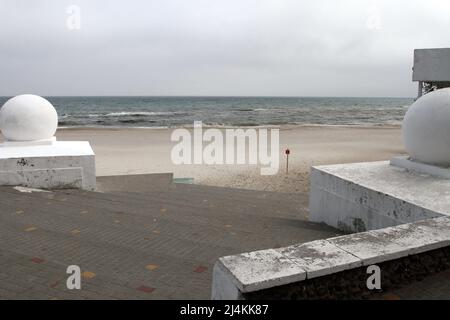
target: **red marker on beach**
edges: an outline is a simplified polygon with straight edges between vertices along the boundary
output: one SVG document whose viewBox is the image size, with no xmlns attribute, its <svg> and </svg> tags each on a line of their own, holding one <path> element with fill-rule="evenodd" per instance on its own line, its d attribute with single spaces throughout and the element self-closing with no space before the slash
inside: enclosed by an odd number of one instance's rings
<svg viewBox="0 0 450 320">
<path fill-rule="evenodd" d="M 290 150 L 288 148 L 285 150 L 286 158 L 286 174 L 288 174 L 289 162 L 289 158 Z"/>
</svg>

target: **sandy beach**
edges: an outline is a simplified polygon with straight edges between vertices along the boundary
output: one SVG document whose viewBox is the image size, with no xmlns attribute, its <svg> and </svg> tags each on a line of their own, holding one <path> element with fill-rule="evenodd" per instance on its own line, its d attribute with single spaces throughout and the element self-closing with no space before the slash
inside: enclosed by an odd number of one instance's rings
<svg viewBox="0 0 450 320">
<path fill-rule="evenodd" d="M 392 155 L 404 153 L 401 141 L 401 132 L 400 127 L 392 127 L 297 126 L 280 128 L 280 169 L 277 175 L 269 176 L 262 176 L 258 167 L 254 165 L 173 165 L 170 157 L 171 151 L 176 142 L 170 142 L 170 136 L 173 129 L 154 129 L 128 128 L 114 129 L 110 128 L 92 129 L 60 129 L 57 133 L 58 140 L 89 140 L 96 154 L 97 176 L 149 173 L 174 172 L 174 178 L 194 178 L 194 183 L 207 185 L 232 187 L 261 190 L 288 192 L 303 192 L 308 191 L 310 166 L 314 165 L 384 160 L 388 160 Z M 284 150 L 288 147 L 291 151 L 289 165 L 289 175 L 285 171 L 285 159 Z"/>
</svg>

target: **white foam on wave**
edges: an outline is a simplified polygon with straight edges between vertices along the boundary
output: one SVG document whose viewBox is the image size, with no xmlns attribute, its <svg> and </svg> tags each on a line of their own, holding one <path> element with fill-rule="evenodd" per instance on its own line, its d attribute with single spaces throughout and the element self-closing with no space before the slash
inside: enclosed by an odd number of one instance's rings
<svg viewBox="0 0 450 320">
<path fill-rule="evenodd" d="M 142 116 L 161 115 L 167 115 L 174 114 L 174 112 L 112 112 L 114 113 L 109 113 L 103 116 L 115 117 L 128 116 Z"/>
<path fill-rule="evenodd" d="M 122 111 L 124 112 L 115 112 L 104 114 L 89 114 L 86 116 L 91 117 L 115 117 L 134 116 L 140 116 L 169 115 L 176 114 L 176 112 L 152 112 L 142 111 L 132 112 L 128 112 Z M 71 115 L 66 115 L 69 116 Z"/>
</svg>

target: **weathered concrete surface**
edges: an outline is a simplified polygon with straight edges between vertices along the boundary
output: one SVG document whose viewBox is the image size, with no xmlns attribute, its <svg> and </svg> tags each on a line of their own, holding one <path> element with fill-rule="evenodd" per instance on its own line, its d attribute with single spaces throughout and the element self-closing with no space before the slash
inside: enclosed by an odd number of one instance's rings
<svg viewBox="0 0 450 320">
<path fill-rule="evenodd" d="M 361 260 L 350 253 L 343 250 L 327 240 L 319 240 L 289 247 L 276 250 L 279 252 L 285 257 L 299 266 L 306 271 L 306 277 L 309 279 L 354 268 L 361 266 L 362 262 Z"/>
<path fill-rule="evenodd" d="M 450 219 L 446 217 L 430 219 L 417 222 L 367 232 L 359 233 L 328 239 L 329 242 L 359 258 L 363 261 L 363 265 L 370 265 L 390 260 L 402 258 L 402 257 L 441 248 L 441 247 L 450 246 Z"/>
<path fill-rule="evenodd" d="M 450 179 L 450 168 L 446 167 L 442 167 L 413 161 L 407 156 L 396 156 L 390 160 L 390 165 L 405 169 L 414 173 L 423 174 L 445 179 Z"/>
<path fill-rule="evenodd" d="M 60 168 L 56 169 L 40 169 L 16 171 L 0 172 L 0 180 L 3 185 L 20 186 L 53 189 L 83 188 L 83 168 Z"/>
<path fill-rule="evenodd" d="M 95 190 L 96 186 L 95 163 L 95 155 L 88 142 L 57 141 L 47 145 L 14 146 L 0 144 L 0 185 L 18 185 L 27 187 L 52 189 L 53 188 L 81 188 L 87 190 Z"/>
<path fill-rule="evenodd" d="M 422 221 L 415 223 L 406 224 L 374 231 L 379 237 L 385 237 L 402 247 L 401 251 L 405 254 L 412 255 L 436 249 L 450 245 L 450 235 L 448 231 L 449 222 L 449 218 L 445 217 L 438 221 L 428 220 Z M 432 226 L 437 223 L 442 224 L 439 228 Z"/>
<path fill-rule="evenodd" d="M 220 263 L 216 263 L 213 268 L 213 272 L 214 276 L 212 286 L 212 299 L 217 300 L 242 300 L 242 291 L 238 287 L 239 283 L 233 282 L 234 277 L 231 277 L 226 267 L 225 267 Z"/>
<path fill-rule="evenodd" d="M 251 252 L 238 255 L 224 257 L 220 258 L 217 267 L 229 273 L 233 282 L 240 292 L 248 292 L 265 289 L 270 287 L 304 280 L 306 277 L 306 273 L 305 269 L 292 262 L 287 256 L 273 249 Z M 222 284 L 223 279 L 214 279 L 217 281 L 213 283 L 213 287 L 216 292 L 222 292 L 219 288 Z M 217 294 L 213 299 L 219 297 Z"/>
<path fill-rule="evenodd" d="M 450 215 L 450 180 L 409 172 L 408 170 L 389 165 L 387 161 L 378 162 L 345 164 L 313 167 L 311 171 L 310 214 L 310 220 L 316 222 L 323 222 L 331 226 L 350 232 L 358 232 L 383 228 L 400 224 L 431 218 Z"/>
<path fill-rule="evenodd" d="M 246 293 L 261 291 L 272 288 L 335 274 L 348 270 L 357 269 L 361 267 L 391 261 L 432 251 L 450 246 L 450 217 L 441 217 L 377 230 L 320 240 L 289 247 L 248 253 L 220 258 L 217 264 L 217 270 L 221 270 L 217 278 L 214 274 L 213 287 L 213 298 L 229 299 L 244 298 Z M 236 289 L 229 288 L 231 283 L 235 284 Z"/>
<path fill-rule="evenodd" d="M 375 233 L 371 232 L 363 232 L 330 239 L 328 241 L 343 250 L 350 252 L 361 260 L 363 265 L 369 265 L 391 259 L 395 259 L 399 258 L 403 255 L 407 255 L 408 253 L 402 250 L 402 246 L 392 241 L 392 237 L 380 237 L 378 233 Z"/>
<path fill-rule="evenodd" d="M 372 290 L 367 287 L 367 282 L 369 275 L 365 266 L 303 281 L 242 294 L 242 299 L 249 300 L 326 300 L 386 299 L 390 300 L 403 298 L 408 299 L 429 299 L 434 298 L 450 300 L 450 292 L 450 246 L 438 249 L 383 262 L 377 264 L 381 271 L 381 288 Z M 433 281 L 423 281 L 433 277 Z M 438 275 L 437 279 L 432 276 Z"/>
</svg>

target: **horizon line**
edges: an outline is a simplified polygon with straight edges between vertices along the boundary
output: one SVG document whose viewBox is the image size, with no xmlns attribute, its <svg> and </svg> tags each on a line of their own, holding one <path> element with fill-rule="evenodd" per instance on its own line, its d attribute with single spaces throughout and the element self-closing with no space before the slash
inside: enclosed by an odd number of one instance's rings
<svg viewBox="0 0 450 320">
<path fill-rule="evenodd" d="M 285 96 L 279 95 L 226 95 L 39 95 L 43 97 L 56 98 L 128 98 L 132 97 L 139 98 L 385 98 L 410 99 L 414 99 L 417 97 L 395 96 L 325 96 L 307 95 L 301 96 L 287 95 Z M 17 95 L 0 95 L 0 98 L 9 98 Z"/>
</svg>

